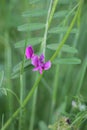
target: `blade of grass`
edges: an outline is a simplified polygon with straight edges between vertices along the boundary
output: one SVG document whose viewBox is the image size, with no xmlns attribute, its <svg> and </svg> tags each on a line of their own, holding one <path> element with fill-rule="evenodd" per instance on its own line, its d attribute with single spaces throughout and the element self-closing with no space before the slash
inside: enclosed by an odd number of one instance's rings
<svg viewBox="0 0 87 130">
<path fill-rule="evenodd" d="M 24 71 L 25 56 L 25 49 L 27 44 L 27 40 L 25 41 L 24 54 L 22 63 L 20 67 L 20 104 L 22 105 L 24 98 L 25 87 L 24 84 L 25 86 L 24 78 L 25 80 L 24 75 L 23 73 Z M 23 124 L 23 123 L 25 120 L 23 116 L 24 115 L 23 111 L 24 112 L 22 108 L 20 110 L 19 123 L 19 130 L 20 130 L 24 127 L 22 126 Z"/>
<path fill-rule="evenodd" d="M 10 43 L 9 39 L 9 35 L 8 31 L 6 32 L 5 33 L 5 68 L 6 82 L 6 88 L 11 90 L 12 88 L 12 82 L 10 76 L 11 78 L 11 72 L 12 64 L 11 60 L 12 62 L 12 56 L 11 58 L 12 54 L 10 45 L 9 41 Z M 14 107 L 13 102 L 13 96 L 10 94 L 8 94 L 8 101 L 7 99 L 8 103 L 8 116 L 10 117 L 12 115 L 13 111 L 13 105 Z M 14 128 L 12 123 L 11 125 L 11 129 L 13 130 Z"/>
<path fill-rule="evenodd" d="M 76 95 L 76 94 L 79 95 L 81 90 L 82 85 L 86 71 L 87 65 L 87 58 L 85 58 L 81 69 L 78 74 L 75 82 L 74 87 L 73 93 Z M 77 88 L 77 89 L 76 90 L 76 88 Z"/>
<path fill-rule="evenodd" d="M 38 85 L 34 92 L 33 96 L 32 107 L 31 116 L 30 123 L 29 130 L 33 130 L 35 118 L 36 103 L 37 99 Z M 38 78 L 38 74 L 36 74 L 36 81 Z"/>
<path fill-rule="evenodd" d="M 52 17 L 52 15 L 54 12 L 51 13 L 51 7 L 53 10 L 54 6 L 53 5 L 53 9 L 52 6 L 53 0 L 51 0 L 50 5 L 48 11 L 48 13 L 46 23 L 44 36 L 41 46 L 41 52 L 42 50 L 45 57 L 45 55 L 46 43 L 48 30 L 49 24 L 50 23 L 51 22 L 50 17 Z M 49 23 L 49 19 L 50 21 Z"/>
</svg>

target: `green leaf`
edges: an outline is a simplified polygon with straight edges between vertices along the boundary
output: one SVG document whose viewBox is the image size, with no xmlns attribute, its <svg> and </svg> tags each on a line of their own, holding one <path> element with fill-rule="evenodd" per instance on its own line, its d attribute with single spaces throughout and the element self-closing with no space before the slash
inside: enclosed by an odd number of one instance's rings
<svg viewBox="0 0 87 130">
<path fill-rule="evenodd" d="M 77 58 L 71 57 L 73 58 L 62 58 L 56 59 L 52 62 L 55 64 L 80 64 L 81 62 L 81 60 Z"/>
<path fill-rule="evenodd" d="M 62 51 L 70 53 L 77 53 L 78 52 L 76 48 L 72 47 L 71 47 L 68 45 L 64 44 L 61 50 Z M 47 48 L 52 50 L 56 50 L 57 47 L 58 49 L 59 44 L 55 43 L 53 44 L 47 45 Z"/>
<path fill-rule="evenodd" d="M 67 32 L 68 28 L 69 27 L 57 27 L 59 26 L 51 28 L 48 32 L 51 33 L 63 33 Z M 77 31 L 76 27 L 75 29 L 74 27 L 71 32 L 72 33 L 76 33 Z"/>
<path fill-rule="evenodd" d="M 37 37 L 33 38 L 29 38 L 27 41 L 27 45 L 31 44 L 29 45 L 35 45 L 40 44 L 41 40 L 42 42 L 42 37 Z M 25 43 L 26 40 L 21 40 L 23 41 L 20 41 L 15 44 L 15 48 L 17 48 L 24 47 Z"/>
<path fill-rule="evenodd" d="M 43 29 L 45 26 L 45 24 L 41 23 L 31 23 L 29 24 L 25 24 L 18 27 L 18 31 L 33 31 Z"/>
<path fill-rule="evenodd" d="M 25 11 L 22 15 L 22 16 L 27 17 L 36 17 L 43 16 L 47 14 L 47 10 L 32 10 L 30 11 Z"/>
<path fill-rule="evenodd" d="M 66 10 L 63 10 L 59 11 L 54 14 L 54 18 L 63 17 L 67 15 L 68 11 Z"/>
</svg>

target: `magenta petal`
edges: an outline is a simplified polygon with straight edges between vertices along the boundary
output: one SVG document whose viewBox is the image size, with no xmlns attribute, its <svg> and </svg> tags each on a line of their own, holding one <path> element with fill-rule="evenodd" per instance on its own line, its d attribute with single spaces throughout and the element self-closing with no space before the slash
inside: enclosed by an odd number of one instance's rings
<svg viewBox="0 0 87 130">
<path fill-rule="evenodd" d="M 42 74 L 43 69 L 41 67 L 37 67 L 32 70 L 34 71 L 39 71 L 40 74 Z"/>
<path fill-rule="evenodd" d="M 44 63 L 44 56 L 42 53 L 39 58 L 39 56 L 34 54 L 34 50 L 33 50 L 32 46 L 28 46 L 27 48 L 26 46 L 25 54 L 27 59 L 31 59 L 31 63 L 34 67 L 33 71 L 39 71 L 40 74 L 42 74 L 43 70 L 48 70 L 51 66 L 51 62 L 49 61 Z"/>
<path fill-rule="evenodd" d="M 32 70 L 34 71 L 38 71 L 40 69 L 37 67 Z"/>
<path fill-rule="evenodd" d="M 44 55 L 42 53 L 40 57 L 40 62 L 44 62 Z"/>
<path fill-rule="evenodd" d="M 39 65 L 39 59 L 37 55 L 34 55 L 32 59 L 32 65 L 34 65 L 36 67 L 40 66 Z"/>
<path fill-rule="evenodd" d="M 30 46 L 26 47 L 26 49 L 25 54 L 27 59 L 31 59 L 32 58 L 34 54 L 34 50 L 33 50 L 32 46 Z"/>
<path fill-rule="evenodd" d="M 48 70 L 51 66 L 51 62 L 49 61 L 45 63 L 44 64 L 44 70 Z"/>
</svg>

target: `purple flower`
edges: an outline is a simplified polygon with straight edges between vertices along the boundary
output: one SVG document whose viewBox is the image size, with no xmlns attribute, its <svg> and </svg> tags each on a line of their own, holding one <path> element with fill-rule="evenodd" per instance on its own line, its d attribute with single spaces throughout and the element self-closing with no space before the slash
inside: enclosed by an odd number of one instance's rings
<svg viewBox="0 0 87 130">
<path fill-rule="evenodd" d="M 41 75 L 43 71 L 44 70 L 48 70 L 51 66 L 51 62 L 50 61 L 44 62 L 44 57 L 43 53 L 40 57 L 36 55 L 32 58 L 32 65 L 34 65 L 35 69 L 34 67 L 33 71 L 39 71 Z"/>
<path fill-rule="evenodd" d="M 31 59 L 34 55 L 34 51 L 32 47 L 33 46 L 28 46 L 26 49 L 25 54 L 27 59 Z"/>
<path fill-rule="evenodd" d="M 41 75 L 43 71 L 44 70 L 48 70 L 51 66 L 51 62 L 50 61 L 44 62 L 44 55 L 42 54 L 39 56 L 34 54 L 34 50 L 33 50 L 32 46 L 28 46 L 26 49 L 25 54 L 27 59 L 31 59 L 31 61 L 32 65 L 36 68 L 33 69 L 33 71 L 39 71 L 40 73 Z"/>
</svg>

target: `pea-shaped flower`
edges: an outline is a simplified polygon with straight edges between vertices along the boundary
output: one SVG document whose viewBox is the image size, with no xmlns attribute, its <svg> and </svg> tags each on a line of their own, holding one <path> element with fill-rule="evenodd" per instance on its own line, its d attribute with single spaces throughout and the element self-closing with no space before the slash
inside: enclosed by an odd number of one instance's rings
<svg viewBox="0 0 87 130">
<path fill-rule="evenodd" d="M 32 47 L 33 46 L 29 46 L 27 47 L 26 48 L 25 55 L 27 59 L 31 59 L 34 55 L 34 51 Z"/>
<path fill-rule="evenodd" d="M 42 54 L 39 56 L 34 54 L 34 50 L 33 50 L 32 46 L 28 46 L 26 49 L 26 50 L 25 54 L 27 59 L 31 59 L 31 63 L 34 67 L 33 71 L 39 71 L 41 75 L 43 71 L 44 70 L 48 70 L 51 66 L 51 62 L 49 61 L 45 62 L 44 59 L 44 55 Z"/>
<path fill-rule="evenodd" d="M 44 57 L 43 53 L 40 57 L 36 55 L 32 58 L 32 65 L 34 65 L 35 69 L 34 67 L 33 71 L 37 71 L 37 69 L 40 73 L 41 75 L 43 70 L 48 70 L 51 66 L 51 62 L 50 61 L 44 62 Z"/>
</svg>

